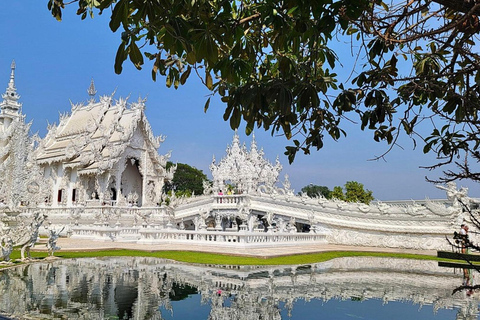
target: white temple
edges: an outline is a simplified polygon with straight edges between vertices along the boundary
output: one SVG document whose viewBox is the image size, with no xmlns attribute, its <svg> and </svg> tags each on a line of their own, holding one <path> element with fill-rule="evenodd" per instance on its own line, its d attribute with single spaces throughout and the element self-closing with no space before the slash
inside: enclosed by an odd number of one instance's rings
<svg viewBox="0 0 480 320">
<path fill-rule="evenodd" d="M 88 92 L 91 98 L 86 105 L 72 105 L 71 114 L 61 116 L 59 126 L 50 126 L 47 136 L 41 142 L 35 153 L 38 165 L 42 168 L 46 179 L 50 180 L 46 202 L 51 203 L 52 207 L 76 205 L 80 203 L 95 202 L 102 204 L 120 205 L 128 203 L 138 205 L 155 205 L 161 202 L 161 197 L 164 180 L 173 178 L 173 170 L 167 173 L 166 166 L 169 155 L 159 157 L 157 150 L 164 138 L 154 136 L 144 113 L 145 104 L 144 100 L 129 104 L 123 98 L 113 103 L 113 97 L 103 96 L 97 103 L 94 99 L 96 92 L 92 81 Z"/>
<path fill-rule="evenodd" d="M 458 202 L 479 201 L 468 197 L 465 189 L 458 190 L 454 184 L 445 187 L 449 199 L 440 201 L 427 200 L 392 203 L 375 202 L 369 205 L 295 194 L 286 176 L 280 187 L 278 179 L 282 167 L 278 160 L 273 164 L 267 160 L 253 137 L 250 149 L 241 144 L 236 133 L 224 156 L 217 164 L 215 157 L 210 167 L 214 183 L 204 183 L 205 194 L 189 198 L 167 197 L 162 191 L 165 180 L 173 179 L 175 167 L 167 171 L 165 166 L 171 154 L 160 156 L 157 151 L 164 138 L 154 136 L 144 113 L 145 99 L 130 103 L 124 99 L 114 100 L 113 96 L 103 96 L 96 100 L 96 91 L 92 81 L 88 93 L 90 98 L 86 104 L 72 104 L 71 113 L 60 116 L 59 126 L 51 125 L 45 138 L 40 139 L 29 134 L 30 124 L 26 124 L 15 85 L 15 65 L 13 62 L 9 82 L 0 104 L 0 177 L 0 246 L 15 236 L 34 214 L 46 217 L 45 226 L 65 228 L 67 236 L 99 241 L 126 241 L 146 244 L 159 243 L 191 243 L 224 246 L 275 246 L 281 243 L 288 245 L 323 243 L 420 249 L 447 249 L 449 245 L 444 236 L 452 234 L 462 222 L 471 219 Z"/>
</svg>

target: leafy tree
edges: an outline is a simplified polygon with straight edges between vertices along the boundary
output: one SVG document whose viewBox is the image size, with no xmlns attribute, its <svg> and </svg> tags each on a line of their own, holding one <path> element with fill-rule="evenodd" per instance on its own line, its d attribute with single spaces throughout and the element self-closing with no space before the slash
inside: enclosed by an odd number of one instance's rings
<svg viewBox="0 0 480 320">
<path fill-rule="evenodd" d="M 478 42 L 480 2 L 463 0 L 397 0 L 390 2 L 363 0 L 236 0 L 154 0 L 148 1 L 126 0 L 48 0 L 48 9 L 60 21 L 65 4 L 78 3 L 78 14 L 83 19 L 97 12 L 111 11 L 110 27 L 112 31 L 122 31 L 114 66 L 117 73 L 122 73 L 122 63 L 128 59 L 139 69 L 145 64 L 145 57 L 151 62 L 153 79 L 164 75 L 167 87 L 184 85 L 194 70 L 212 95 L 219 95 L 226 106 L 224 119 L 229 120 L 232 128 L 238 128 L 242 120 L 246 125 L 246 133 L 250 134 L 255 127 L 282 133 L 293 143 L 285 149 L 291 163 L 299 150 L 308 155 L 311 148 L 322 149 L 326 136 L 336 140 L 347 134 L 342 128 L 345 121 L 357 121 L 363 130 L 372 130 L 374 141 L 386 141 L 392 148 L 402 132 L 422 143 L 424 152 L 434 152 L 439 160 L 431 168 L 454 162 L 459 166 L 457 171 L 447 171 L 443 181 L 466 178 L 480 180 L 480 173 L 470 170 L 469 161 L 480 162 L 480 128 L 477 107 L 480 103 L 480 56 L 477 52 Z M 354 79 L 342 79 L 336 73 L 343 68 L 335 51 L 352 51 L 355 63 L 350 72 Z M 431 126 L 422 135 L 420 123 Z M 208 109 L 211 96 L 203 108 Z"/>
<path fill-rule="evenodd" d="M 206 175 L 202 171 L 195 168 L 186 164 L 178 163 L 177 168 L 174 174 L 172 181 L 165 184 L 165 192 L 174 191 L 176 195 L 180 196 L 181 195 L 191 196 L 192 194 L 199 195 L 203 194 L 203 181 L 208 180 Z M 171 162 L 167 162 L 167 170 L 174 164 Z"/>
<path fill-rule="evenodd" d="M 373 192 L 369 190 L 365 190 L 363 184 L 355 181 L 347 181 L 344 187 L 346 192 L 345 193 L 345 197 L 346 201 L 351 202 L 359 202 L 367 204 L 369 204 L 374 198 L 372 194 Z"/>
<path fill-rule="evenodd" d="M 331 192 L 328 187 L 324 186 L 320 186 L 311 184 L 307 186 L 304 186 L 301 190 L 301 192 L 307 194 L 307 196 L 312 198 L 321 195 L 326 198 L 329 199 L 331 198 Z"/>
<path fill-rule="evenodd" d="M 365 190 L 363 184 L 355 181 L 347 181 L 344 187 L 345 193 L 343 191 L 342 187 L 338 186 L 334 187 L 330 197 L 349 202 L 359 202 L 363 203 L 368 204 L 374 199 L 373 192 L 369 190 Z"/>
<path fill-rule="evenodd" d="M 345 195 L 344 195 L 342 187 L 338 186 L 335 186 L 331 194 L 331 198 L 340 200 L 345 201 Z"/>
</svg>

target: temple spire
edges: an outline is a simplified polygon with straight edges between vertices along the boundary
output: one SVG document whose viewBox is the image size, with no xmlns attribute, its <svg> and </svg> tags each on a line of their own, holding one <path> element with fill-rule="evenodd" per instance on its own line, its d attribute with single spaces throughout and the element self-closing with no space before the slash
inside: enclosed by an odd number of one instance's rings
<svg viewBox="0 0 480 320">
<path fill-rule="evenodd" d="M 91 82 L 91 83 L 87 91 L 87 92 L 90 97 L 90 102 L 93 102 L 94 100 L 95 94 L 96 96 L 97 90 L 95 88 L 94 81 L 92 77 Z"/>
<path fill-rule="evenodd" d="M 2 94 L 3 101 L 0 104 L 0 109 L 3 114 L 17 115 L 22 105 L 18 101 L 20 97 L 16 92 L 15 81 L 15 73 L 16 65 L 13 59 L 11 66 L 11 73 L 9 82 L 6 90 L 4 94 Z"/>
<path fill-rule="evenodd" d="M 10 78 L 9 87 L 14 88 L 15 88 L 14 82 L 15 76 L 15 69 L 16 67 L 15 60 L 12 60 L 11 69 L 11 73 Z"/>
</svg>

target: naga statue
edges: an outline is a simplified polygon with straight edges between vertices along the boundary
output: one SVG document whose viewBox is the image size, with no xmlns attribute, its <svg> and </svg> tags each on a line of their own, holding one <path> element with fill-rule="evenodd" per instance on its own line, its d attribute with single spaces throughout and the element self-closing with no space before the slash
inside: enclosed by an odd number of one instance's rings
<svg viewBox="0 0 480 320">
<path fill-rule="evenodd" d="M 64 227 L 59 231 L 58 231 L 54 229 L 49 229 L 49 237 L 46 246 L 47 246 L 48 254 L 51 258 L 52 257 L 54 256 L 54 252 L 61 249 L 61 248 L 57 246 L 57 241 L 60 236 L 61 232 L 66 228 Z"/>
<path fill-rule="evenodd" d="M 31 259 L 30 250 L 36 243 L 39 235 L 39 229 L 45 220 L 47 216 L 46 215 L 42 215 L 38 212 L 35 212 L 32 220 L 29 226 L 26 227 L 24 233 L 20 234 L 16 241 L 14 241 L 14 246 L 21 246 L 21 260 Z"/>
</svg>

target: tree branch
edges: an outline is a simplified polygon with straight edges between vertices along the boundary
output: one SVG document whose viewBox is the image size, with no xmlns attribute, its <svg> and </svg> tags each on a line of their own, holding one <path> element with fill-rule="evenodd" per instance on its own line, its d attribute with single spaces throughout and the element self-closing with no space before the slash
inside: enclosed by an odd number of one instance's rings
<svg viewBox="0 0 480 320">
<path fill-rule="evenodd" d="M 243 24 L 252 20 L 254 20 L 260 17 L 261 16 L 260 13 L 255 13 L 257 14 L 254 14 L 248 17 L 244 18 L 239 21 L 239 24 Z"/>
</svg>

